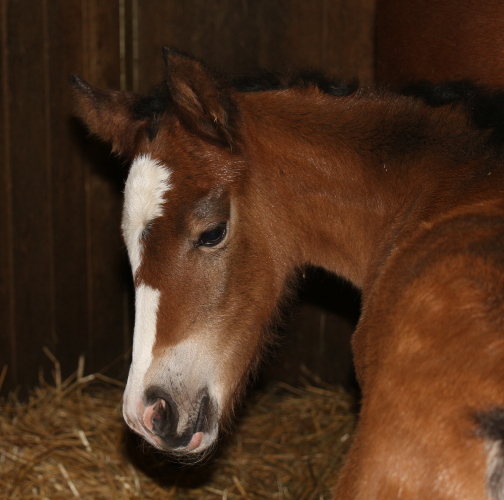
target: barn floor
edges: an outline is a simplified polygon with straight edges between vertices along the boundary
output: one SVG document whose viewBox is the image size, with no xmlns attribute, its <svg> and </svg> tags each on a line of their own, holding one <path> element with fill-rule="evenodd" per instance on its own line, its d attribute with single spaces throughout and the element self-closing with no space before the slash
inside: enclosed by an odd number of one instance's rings
<svg viewBox="0 0 504 500">
<path fill-rule="evenodd" d="M 33 393 L 28 404 L 21 406 L 12 398 L 0 404 L 0 491 L 5 499 L 49 499 L 54 500 L 74 498 L 105 499 L 155 498 L 185 500 L 200 499 L 277 499 L 313 500 L 330 499 L 330 491 L 350 441 L 355 419 L 351 398 L 341 389 L 310 379 L 299 389 L 280 383 L 252 394 L 238 421 L 237 428 L 224 441 L 215 456 L 200 464 L 183 464 L 174 462 L 145 444 L 126 429 L 121 416 L 122 385 L 101 375 L 75 376 L 54 386 L 44 384 Z"/>
</svg>

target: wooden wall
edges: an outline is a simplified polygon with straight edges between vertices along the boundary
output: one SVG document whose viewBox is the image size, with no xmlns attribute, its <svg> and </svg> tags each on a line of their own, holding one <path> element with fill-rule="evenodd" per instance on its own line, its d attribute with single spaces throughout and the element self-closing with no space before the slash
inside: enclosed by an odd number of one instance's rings
<svg viewBox="0 0 504 500">
<path fill-rule="evenodd" d="M 1 1 L 2 70 L 0 112 L 0 149 L 2 181 L 0 187 L 0 366 L 9 365 L 4 388 L 37 383 L 40 366 L 52 366 L 42 350 L 46 345 L 61 363 L 66 376 L 76 369 L 79 355 L 85 354 L 89 370 L 99 369 L 128 347 L 129 342 L 130 320 L 124 308 L 127 298 L 126 265 L 118 226 L 121 199 L 119 181 L 124 172 L 110 160 L 108 150 L 86 141 L 82 127 L 72 119 L 68 77 L 73 72 L 83 73 L 98 85 L 119 87 L 123 62 L 121 56 L 119 3 L 81 0 L 44 1 L 34 0 Z"/>
<path fill-rule="evenodd" d="M 502 48 L 504 44 L 504 3 L 500 0 L 423 0 L 377 0 L 376 33 L 376 76 L 378 81 L 398 85 L 422 79 L 437 82 L 468 79 L 486 85 L 500 87 L 504 86 L 504 61 Z"/>
<path fill-rule="evenodd" d="M 110 155 L 108 148 L 90 139 L 79 123 L 72 118 L 68 75 L 76 72 L 97 86 L 144 91 L 157 80 L 162 70 L 160 46 L 167 44 L 192 53 L 215 66 L 234 72 L 282 66 L 323 68 L 329 72 L 371 80 L 373 65 L 373 0 L 221 0 L 210 2 L 203 0 L 0 0 L 0 177 L 0 386 L 3 393 L 18 386 L 23 390 L 37 383 L 41 368 L 47 380 L 52 364 L 43 352 L 44 345 L 60 360 L 64 377 L 76 370 L 78 357 L 85 354 L 87 374 L 102 368 L 129 350 L 132 328 L 131 285 L 125 251 L 120 237 L 121 189 L 128 168 Z M 295 338 L 303 330 L 316 328 L 320 341 L 307 362 L 316 370 L 318 365 L 334 367 L 334 352 L 327 363 L 318 355 L 324 352 L 325 338 L 339 332 L 347 346 L 356 308 L 348 316 L 308 304 L 294 321 Z M 296 357 L 303 349 L 295 341 L 291 350 Z M 343 365 L 348 368 L 348 347 Z"/>
<path fill-rule="evenodd" d="M 201 0 L 141 2 L 142 8 L 138 10 L 137 25 L 134 29 L 137 69 L 133 84 L 142 90 L 158 77 L 161 69 L 159 47 L 166 44 L 191 53 L 213 66 L 235 72 L 249 71 L 256 68 L 277 69 L 281 67 L 313 67 L 340 75 L 372 79 L 373 57 L 373 30 L 374 0 L 317 0 L 309 2 L 305 0 L 222 0 L 214 2 L 205 2 Z"/>
</svg>

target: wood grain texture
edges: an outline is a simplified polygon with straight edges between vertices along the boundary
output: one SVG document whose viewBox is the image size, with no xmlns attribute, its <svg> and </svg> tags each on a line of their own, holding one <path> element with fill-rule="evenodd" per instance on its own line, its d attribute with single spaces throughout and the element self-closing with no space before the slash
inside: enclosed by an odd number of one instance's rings
<svg viewBox="0 0 504 500">
<path fill-rule="evenodd" d="M 7 85 L 11 93 L 8 102 L 10 154 L 9 165 L 12 190 L 12 209 L 11 213 L 13 269 L 13 292 L 14 315 L 13 322 L 15 341 L 12 345 L 10 369 L 14 379 L 23 378 L 37 380 L 42 346 L 52 342 L 54 331 L 53 279 L 51 205 L 51 186 L 48 150 L 48 120 L 46 103 L 47 93 L 45 21 L 42 2 L 34 1 L 21 3 L 11 1 L 6 6 L 7 37 L 8 49 L 7 56 L 8 72 Z M 27 18 L 25 8 L 30 8 L 31 15 Z M 21 63 L 29 60 L 29 64 Z"/>
<path fill-rule="evenodd" d="M 82 23 L 81 1 L 70 0 L 66 2 L 47 2 L 49 56 L 47 60 L 48 72 L 51 76 L 48 97 L 48 106 L 50 138 L 49 148 L 52 184 L 52 211 L 51 215 L 54 234 L 52 246 L 54 265 L 54 293 L 55 315 L 54 338 L 50 348 L 60 361 L 64 375 L 76 370 L 79 355 L 87 353 L 87 338 L 89 326 L 87 297 L 88 284 L 87 280 L 86 231 L 86 173 L 84 163 L 80 157 L 75 136 L 76 123 L 69 114 L 72 106 L 68 82 L 68 75 L 82 68 L 82 38 L 80 30 L 74 29 Z"/>
<path fill-rule="evenodd" d="M 311 2 L 297 0 L 293 2 L 285 2 L 284 8 L 287 18 L 284 23 L 285 31 L 281 39 L 280 51 L 285 59 L 295 67 L 305 67 L 325 70 L 331 74 L 349 78 L 357 77 L 364 81 L 371 81 L 373 62 L 373 29 L 374 1 L 366 0 L 333 2 L 329 0 L 322 0 Z"/>
<path fill-rule="evenodd" d="M 3 387 L 4 391 L 20 386 L 24 389 L 38 382 L 40 369 L 46 378 L 51 378 L 52 365 L 42 351 L 47 346 L 60 362 L 64 377 L 75 371 L 80 354 L 86 356 L 88 370 L 99 370 L 129 348 L 131 334 L 126 257 L 120 234 L 121 192 L 125 171 L 103 146 L 89 139 L 87 131 L 72 118 L 72 105 L 68 77 L 74 71 L 103 86 L 117 87 L 120 81 L 119 26 L 118 2 L 101 2 L 70 0 L 63 2 L 2 0 L 1 152 L 2 156 L 0 206 L 0 287 L 2 332 L 0 336 L 0 366 L 9 365 L 8 375 Z"/>
<path fill-rule="evenodd" d="M 227 0 L 216 3 L 197 0 L 190 0 L 186 2 L 139 2 L 137 11 L 138 31 L 134 36 L 138 39 L 138 89 L 144 91 L 160 78 L 162 73 L 160 47 L 169 45 L 192 54 L 214 67 L 237 73 L 248 72 L 260 68 L 275 70 L 283 68 L 304 69 L 318 69 L 346 77 L 358 77 L 366 81 L 371 80 L 373 69 L 373 36 L 374 0 L 343 0 L 336 2 L 325 0 L 310 2 L 299 0 L 278 0 L 273 2 L 266 0 Z"/>
<path fill-rule="evenodd" d="M 3 386 L 13 387 L 16 379 L 15 374 L 17 370 L 15 353 L 16 349 L 16 339 L 14 333 L 14 309 L 12 235 L 12 217 L 10 143 L 10 105 L 9 71 L 7 45 L 8 35 L 7 15 L 8 7 L 6 0 L 0 0 L 0 38 L 1 56 L 0 109 L 0 222 L 0 324 L 2 330 L 0 334 L 0 369 L 7 367 L 8 371 Z"/>
<path fill-rule="evenodd" d="M 504 86 L 504 60 L 502 56 L 502 47 L 504 43 L 504 4 L 498 0 L 489 0 L 482 2 L 475 0 L 440 0 L 433 2 L 426 0 L 411 0 L 407 2 L 399 0 L 377 0 L 376 40 L 376 72 L 378 81 L 401 84 L 421 79 L 437 81 L 460 79 L 469 79 L 494 86 Z"/>
<path fill-rule="evenodd" d="M 125 331 L 124 295 L 127 291 L 127 283 L 129 278 L 125 252 L 120 230 L 123 179 L 127 174 L 120 161 L 110 155 L 110 149 L 94 141 L 87 140 L 84 147 L 87 155 L 83 158 L 85 167 L 86 207 L 88 314 L 87 351 L 91 355 L 88 359 L 88 369 L 94 371 L 100 369 L 127 349 L 130 343 L 130 332 Z M 84 40 L 83 53 L 83 74 L 94 86 L 119 89 L 121 82 L 119 1 L 103 2 L 97 0 L 89 0 L 83 3 L 82 35 Z"/>
</svg>

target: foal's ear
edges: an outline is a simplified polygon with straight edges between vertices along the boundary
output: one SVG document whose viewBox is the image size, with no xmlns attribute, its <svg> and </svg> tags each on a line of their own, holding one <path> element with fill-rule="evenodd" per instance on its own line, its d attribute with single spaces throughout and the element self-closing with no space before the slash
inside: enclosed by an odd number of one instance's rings
<svg viewBox="0 0 504 500">
<path fill-rule="evenodd" d="M 148 126 L 148 120 L 139 119 L 134 116 L 132 109 L 138 97 L 135 93 L 124 91 L 98 90 L 76 75 L 71 75 L 71 82 L 74 89 L 76 108 L 76 113 L 83 121 L 91 132 L 106 142 L 111 143 L 113 151 L 129 158 L 134 154 L 145 131 Z"/>
<path fill-rule="evenodd" d="M 163 47 L 163 54 L 167 70 L 166 81 L 174 104 L 176 113 L 187 128 L 205 138 L 219 143 L 231 149 L 235 148 L 236 130 L 234 126 L 237 112 L 236 105 L 231 97 L 229 89 L 222 85 L 198 60 L 167 47 Z"/>
</svg>

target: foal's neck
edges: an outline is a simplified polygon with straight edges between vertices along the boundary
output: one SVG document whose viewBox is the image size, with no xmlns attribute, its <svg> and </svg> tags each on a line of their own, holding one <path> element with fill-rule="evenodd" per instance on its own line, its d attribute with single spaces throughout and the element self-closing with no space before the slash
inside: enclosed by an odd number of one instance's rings
<svg viewBox="0 0 504 500">
<path fill-rule="evenodd" d="M 464 177 L 472 166 L 471 150 L 481 146 L 482 135 L 469 129 L 459 113 L 433 110 L 418 102 L 397 97 L 382 98 L 378 96 L 356 97 L 338 99 L 320 96 L 316 100 L 307 90 L 294 98 L 287 93 L 272 93 L 259 99 L 253 95 L 247 98 L 244 109 L 251 121 L 247 126 L 250 161 L 257 166 L 252 175 L 262 198 L 270 210 L 276 241 L 283 241 L 283 259 L 291 258 L 294 265 L 312 264 L 323 267 L 348 279 L 360 288 L 370 283 L 380 265 L 395 246 L 423 222 L 450 208 L 467 189 L 456 177 Z"/>
</svg>

